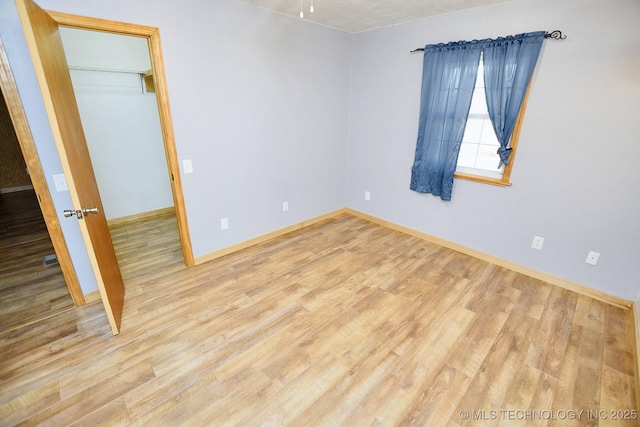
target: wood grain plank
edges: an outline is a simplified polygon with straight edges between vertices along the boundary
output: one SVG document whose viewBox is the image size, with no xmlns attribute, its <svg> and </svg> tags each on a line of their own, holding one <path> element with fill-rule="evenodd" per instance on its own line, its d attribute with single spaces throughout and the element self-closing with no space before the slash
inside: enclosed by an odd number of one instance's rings
<svg viewBox="0 0 640 427">
<path fill-rule="evenodd" d="M 515 378 L 526 356 L 526 352 L 530 345 L 535 327 L 534 319 L 517 310 L 513 310 L 496 339 L 495 342 L 469 387 L 460 401 L 456 412 L 463 411 L 488 411 L 499 411 L 503 409 L 503 404 L 510 385 Z M 459 421 L 461 425 L 472 425 L 473 418 Z"/>
<path fill-rule="evenodd" d="M 36 424 L 46 422 L 53 425 L 65 425 L 75 421 L 80 413 L 89 414 L 134 389 L 139 385 L 153 378 L 154 374 L 148 361 L 143 362 L 124 368 L 120 372 L 81 392 L 66 399 L 56 403 L 26 419 L 24 424 Z"/>
<path fill-rule="evenodd" d="M 15 425 L 28 418 L 31 414 L 45 409 L 60 402 L 60 398 L 57 381 L 54 380 L 42 386 L 20 395 L 0 406 L 0 419 L 3 425 Z"/>
<path fill-rule="evenodd" d="M 558 377 L 568 342 L 577 300 L 577 294 L 568 291 L 555 288 L 550 295 L 538 326 L 537 331 L 527 355 L 527 363 L 536 368 L 554 377 Z"/>
<path fill-rule="evenodd" d="M 605 326 L 605 333 L 604 364 L 628 375 L 634 375 L 635 367 L 633 352 L 633 347 L 629 346 L 634 342 L 634 334 L 632 322 L 632 316 L 629 310 L 624 310 L 608 305 Z"/>
<path fill-rule="evenodd" d="M 601 403 L 600 407 L 604 412 L 600 413 L 607 417 L 600 417 L 600 426 L 606 427 L 611 426 L 637 426 L 640 415 L 634 412 L 637 392 L 634 387 L 635 382 L 633 377 L 616 370 L 604 365 L 602 375 Z"/>
<path fill-rule="evenodd" d="M 72 309 L 74 305 L 59 265 L 44 266 L 42 261 L 43 257 L 54 253 L 54 247 L 50 238 L 34 191 L 30 190 L 4 194 L 0 194 L 0 335 L 66 310 Z"/>
<path fill-rule="evenodd" d="M 629 311 L 484 262 L 345 213 L 187 270 L 182 264 L 175 217 L 156 218 L 116 227 L 112 232 L 128 293 L 122 320 L 128 332 L 114 338 L 100 306 L 94 303 L 0 335 L 0 360 L 0 419 L 30 424 L 195 425 L 345 425 L 384 426 L 407 425 L 515 425 L 513 420 L 462 419 L 461 411 L 520 410 L 554 411 L 575 409 L 608 410 L 623 406 L 635 410 L 635 373 L 627 358 L 633 355 L 633 317 Z M 552 420 L 529 420 L 521 425 L 571 425 Z M 578 425 L 595 424 L 585 418 L 571 421 Z M 35 401 L 37 411 L 27 411 Z"/>
</svg>

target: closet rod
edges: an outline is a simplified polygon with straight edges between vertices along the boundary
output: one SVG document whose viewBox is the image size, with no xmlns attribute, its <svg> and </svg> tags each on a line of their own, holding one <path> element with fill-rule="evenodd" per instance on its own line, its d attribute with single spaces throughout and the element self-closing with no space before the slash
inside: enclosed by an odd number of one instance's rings
<svg viewBox="0 0 640 427">
<path fill-rule="evenodd" d="M 138 74 L 143 75 L 148 73 L 149 71 L 132 70 L 114 69 L 103 68 L 93 67 L 78 66 L 68 65 L 69 70 L 87 71 L 104 72 L 111 73 L 134 74 Z"/>
<path fill-rule="evenodd" d="M 546 32 L 544 36 L 545 39 L 550 38 L 557 40 L 563 40 L 567 38 L 567 36 L 562 34 L 562 31 L 558 30 L 555 30 L 551 32 Z M 411 51 L 409 52 L 411 53 L 415 53 L 417 52 L 424 51 L 424 48 L 418 48 Z"/>
</svg>

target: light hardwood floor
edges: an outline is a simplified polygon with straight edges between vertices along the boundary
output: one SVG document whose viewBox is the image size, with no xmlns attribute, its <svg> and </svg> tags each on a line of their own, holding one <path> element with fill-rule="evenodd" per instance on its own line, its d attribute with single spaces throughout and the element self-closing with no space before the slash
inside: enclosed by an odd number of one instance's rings
<svg viewBox="0 0 640 427">
<path fill-rule="evenodd" d="M 27 324 L 45 319 L 62 311 L 72 309 L 74 306 L 58 264 L 43 266 L 43 256 L 55 254 L 34 190 L 17 192 L 0 194 L 0 334 Z"/>
<path fill-rule="evenodd" d="M 629 312 L 345 214 L 194 268 L 183 267 L 174 218 L 166 217 L 112 230 L 127 289 L 121 336 L 112 336 L 101 305 L 91 304 L 0 336 L 0 424 L 177 426 L 260 425 L 431 426 L 636 425 L 636 420 L 613 420 L 616 415 L 634 418 L 635 400 L 633 321 Z"/>
</svg>

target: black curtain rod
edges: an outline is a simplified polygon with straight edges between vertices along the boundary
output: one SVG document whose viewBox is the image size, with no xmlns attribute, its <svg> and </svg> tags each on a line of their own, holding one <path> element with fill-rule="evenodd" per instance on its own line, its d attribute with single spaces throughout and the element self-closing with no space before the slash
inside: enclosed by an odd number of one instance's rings
<svg viewBox="0 0 640 427">
<path fill-rule="evenodd" d="M 559 30 L 555 30 L 551 32 L 546 32 L 544 36 L 545 39 L 550 38 L 557 40 L 563 40 L 567 38 L 567 36 L 562 34 L 563 33 Z M 419 51 L 424 51 L 424 48 L 418 48 L 411 51 L 410 52 L 410 53 L 421 52 Z"/>
</svg>

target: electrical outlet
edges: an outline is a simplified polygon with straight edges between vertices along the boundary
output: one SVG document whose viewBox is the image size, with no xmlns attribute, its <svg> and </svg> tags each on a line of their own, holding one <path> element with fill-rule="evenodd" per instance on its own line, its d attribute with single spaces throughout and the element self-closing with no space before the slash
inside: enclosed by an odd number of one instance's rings
<svg viewBox="0 0 640 427">
<path fill-rule="evenodd" d="M 531 246 L 533 248 L 541 251 L 544 243 L 544 238 L 539 236 L 534 236 Z"/>
<path fill-rule="evenodd" d="M 371 199 L 371 193 L 369 191 L 365 191 L 365 195 L 364 197 L 366 201 L 370 201 Z"/>
<path fill-rule="evenodd" d="M 598 261 L 600 254 L 600 253 L 592 251 L 590 251 L 587 257 L 585 262 L 592 265 L 596 265 Z"/>
<path fill-rule="evenodd" d="M 284 201 L 286 202 L 283 202 L 282 207 L 283 212 L 284 212 L 288 211 L 289 207 L 288 202 Z"/>
<path fill-rule="evenodd" d="M 228 218 L 223 218 L 220 220 L 220 224 L 221 230 L 227 230 L 229 227 L 229 222 Z"/>
</svg>

